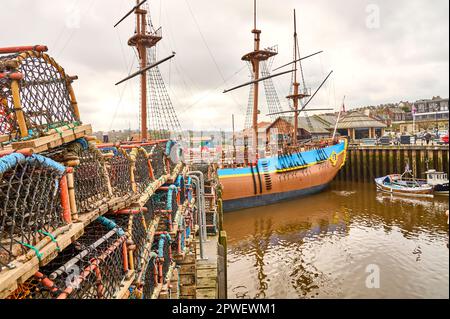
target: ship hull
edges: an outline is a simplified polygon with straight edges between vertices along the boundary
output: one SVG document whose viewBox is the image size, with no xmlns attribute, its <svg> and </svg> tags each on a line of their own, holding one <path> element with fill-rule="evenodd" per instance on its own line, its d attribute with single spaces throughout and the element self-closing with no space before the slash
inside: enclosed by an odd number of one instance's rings
<svg viewBox="0 0 450 319">
<path fill-rule="evenodd" d="M 256 165 L 248 167 L 219 169 L 218 174 L 222 189 L 223 208 L 225 212 L 266 205 L 297 198 L 320 192 L 326 188 L 345 163 L 347 143 L 343 141 L 338 144 L 318 150 L 295 153 L 281 157 L 273 157 L 265 159 L 260 159 Z"/>
</svg>

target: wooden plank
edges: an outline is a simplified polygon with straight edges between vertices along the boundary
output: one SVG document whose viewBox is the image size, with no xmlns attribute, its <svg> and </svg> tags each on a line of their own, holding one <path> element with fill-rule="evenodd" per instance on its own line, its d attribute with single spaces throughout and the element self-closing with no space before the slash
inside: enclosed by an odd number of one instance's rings
<svg viewBox="0 0 450 319">
<path fill-rule="evenodd" d="M 134 270 L 129 270 L 127 274 L 127 276 L 122 282 L 120 286 L 121 287 L 120 289 L 115 295 L 113 299 L 128 299 L 130 293 L 129 292 L 129 288 L 133 282 L 134 280 L 135 275 Z"/>
<path fill-rule="evenodd" d="M 180 285 L 180 295 L 185 296 L 195 296 L 196 294 L 196 286 L 194 285 Z"/>
<path fill-rule="evenodd" d="M 189 274 L 195 274 L 196 272 L 196 265 L 194 264 L 188 264 L 186 265 L 181 265 L 180 272 L 180 274 L 184 274 L 182 275 Z"/>
<path fill-rule="evenodd" d="M 56 133 L 46 136 L 25 141 L 15 142 L 11 143 L 14 150 L 26 148 L 38 148 L 42 146 L 47 145 L 50 147 L 55 147 L 72 141 L 76 139 L 87 135 L 92 134 L 92 128 L 90 124 L 77 126 L 74 130 L 70 129 L 65 130 L 60 133 Z"/>
<path fill-rule="evenodd" d="M 216 299 L 217 297 L 216 289 L 211 288 L 207 288 L 201 289 L 197 288 L 196 295 L 197 299 Z"/>
<path fill-rule="evenodd" d="M 200 288 L 216 288 L 217 286 L 217 277 L 198 277 L 197 280 L 197 287 Z"/>
<path fill-rule="evenodd" d="M 217 267 L 218 265 L 217 274 L 217 278 L 218 298 L 221 299 L 227 299 L 227 285 L 226 266 L 227 268 L 226 261 L 226 253 L 224 248 L 225 247 L 220 244 L 218 246 L 218 250 Z"/>
<path fill-rule="evenodd" d="M 180 274 L 179 277 L 180 285 L 195 285 L 196 281 L 195 275 L 191 274 Z"/>
<path fill-rule="evenodd" d="M 203 269 L 197 268 L 197 280 L 198 278 L 207 277 L 212 277 L 216 278 L 217 276 L 217 268 L 211 268 Z"/>
</svg>

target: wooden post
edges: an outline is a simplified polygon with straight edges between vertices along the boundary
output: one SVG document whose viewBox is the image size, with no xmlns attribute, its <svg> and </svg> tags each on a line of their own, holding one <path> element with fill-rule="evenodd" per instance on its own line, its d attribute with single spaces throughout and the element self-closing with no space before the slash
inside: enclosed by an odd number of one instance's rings
<svg viewBox="0 0 450 319">
<path fill-rule="evenodd" d="M 381 176 L 380 173 L 380 169 L 379 171 L 380 163 L 379 162 L 380 154 L 378 147 L 375 151 L 375 174 L 377 178 Z"/>
<path fill-rule="evenodd" d="M 222 292 L 222 297 L 227 300 L 227 235 L 225 231 L 220 231 L 219 236 L 219 244 L 223 247 L 224 253 L 223 264 L 224 278 L 223 283 L 218 286 L 221 288 Z M 220 265 L 218 265 L 221 269 Z"/>
<path fill-rule="evenodd" d="M 356 173 L 356 156 L 355 152 L 356 152 L 355 148 L 352 148 L 351 151 L 351 163 L 352 161 L 351 170 L 351 180 L 354 181 L 357 179 L 355 177 Z"/>
<path fill-rule="evenodd" d="M 430 148 L 427 149 L 427 154 L 428 164 L 430 169 L 435 169 L 434 157 L 433 150 Z"/>
<path fill-rule="evenodd" d="M 401 155 L 402 151 L 400 148 L 396 150 L 396 172 L 394 173 L 400 173 L 402 169 Z"/>
<path fill-rule="evenodd" d="M 369 149 L 368 152 L 368 176 L 372 181 L 375 177 L 374 170 L 374 158 L 373 160 L 374 153 L 372 149 Z"/>
<path fill-rule="evenodd" d="M 440 171 L 444 171 L 443 160 L 443 152 L 440 148 L 437 152 L 437 170 Z"/>
<path fill-rule="evenodd" d="M 394 166 L 394 151 L 395 151 L 394 149 L 390 148 L 388 152 L 389 152 L 389 167 L 388 165 L 389 174 L 395 173 Z"/>
<path fill-rule="evenodd" d="M 11 83 L 11 88 L 13 99 L 15 114 L 19 128 L 21 137 L 24 138 L 28 136 L 28 130 L 24 115 L 24 114 L 21 103 L 19 81 L 14 79 Z"/>
<path fill-rule="evenodd" d="M 356 166 L 356 170 L 357 172 L 355 178 L 356 176 L 356 181 L 361 181 L 361 149 L 358 147 L 356 150 L 356 161 L 357 165 Z"/>
<path fill-rule="evenodd" d="M 77 101 L 75 95 L 72 85 L 70 80 L 68 80 L 68 87 L 70 98 L 74 113 L 76 121 L 81 121 L 81 119 Z"/>
<path fill-rule="evenodd" d="M 362 177 L 364 182 L 366 182 L 368 181 L 367 174 L 367 151 L 368 150 L 364 149 L 362 151 Z"/>
<path fill-rule="evenodd" d="M 73 167 L 72 169 L 71 167 L 67 169 L 67 182 L 69 197 L 70 207 L 71 209 L 72 221 L 77 221 L 78 219 L 78 214 L 76 202 L 74 186 L 74 180 Z"/>
<path fill-rule="evenodd" d="M 415 149 L 412 149 L 411 154 L 412 161 L 411 164 L 413 173 L 416 178 L 420 178 L 422 177 L 418 175 L 419 172 L 417 164 L 417 154 Z"/>
</svg>

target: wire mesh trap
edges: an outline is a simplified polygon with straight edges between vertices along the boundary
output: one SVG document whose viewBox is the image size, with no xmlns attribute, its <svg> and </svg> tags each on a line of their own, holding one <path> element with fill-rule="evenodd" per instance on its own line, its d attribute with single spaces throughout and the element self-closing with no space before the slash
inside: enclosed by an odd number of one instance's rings
<svg viewBox="0 0 450 319">
<path fill-rule="evenodd" d="M 109 191 L 109 182 L 104 159 L 101 152 L 96 149 L 93 145 L 88 143 L 84 140 L 79 140 L 76 142 L 70 144 L 67 148 L 68 153 L 75 155 L 78 158 L 79 164 L 74 167 L 74 181 L 76 205 L 79 213 L 86 213 L 96 208 L 110 199 L 111 195 Z"/>
<path fill-rule="evenodd" d="M 117 197 L 122 197 L 131 194 L 132 192 L 131 174 L 132 162 L 130 158 L 126 152 L 121 149 L 114 148 L 114 153 L 109 153 L 113 156 L 106 156 L 106 162 L 105 162 L 113 195 Z"/>
<path fill-rule="evenodd" d="M 65 173 L 65 167 L 45 157 L 38 155 L 26 156 L 18 153 L 14 153 L 0 158 L 0 268 L 6 266 L 17 257 L 25 253 L 50 233 L 65 224 L 67 220 L 63 215 L 64 210 L 62 206 L 61 189 L 61 180 Z"/>
<path fill-rule="evenodd" d="M 2 116 L 0 122 L 0 135 L 9 135 L 11 140 L 40 136 L 52 129 L 70 124 L 81 124 L 76 99 L 71 84 L 74 78 L 67 75 L 64 70 L 55 60 L 45 53 L 42 48 L 24 52 L 0 56 L 0 74 L 10 75 L 0 80 L 0 112 Z"/>
<path fill-rule="evenodd" d="M 50 264 L 39 269 L 37 273 L 23 284 L 19 285 L 18 289 L 10 295 L 10 299 L 109 299 L 114 297 L 120 288 L 121 283 L 125 278 L 128 268 L 128 264 L 125 233 L 112 222 L 105 218 L 99 218 L 85 229 L 85 234 L 75 242 L 62 251 Z"/>
<path fill-rule="evenodd" d="M 134 168 L 135 166 L 134 175 L 135 181 L 137 188 L 137 192 L 141 193 L 147 188 L 154 179 L 153 173 L 152 166 L 150 162 L 148 153 L 142 148 L 134 148 L 130 154 L 130 156 L 134 162 Z"/>
</svg>

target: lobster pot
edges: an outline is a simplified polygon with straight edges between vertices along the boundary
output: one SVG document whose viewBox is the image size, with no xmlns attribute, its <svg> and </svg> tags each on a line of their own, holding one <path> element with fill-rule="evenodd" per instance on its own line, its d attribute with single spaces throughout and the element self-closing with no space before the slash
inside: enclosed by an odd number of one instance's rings
<svg viewBox="0 0 450 319">
<path fill-rule="evenodd" d="M 178 198 L 178 190 L 176 186 L 171 186 L 167 192 L 167 199 L 166 210 L 170 212 L 171 222 L 175 222 L 176 215 L 178 211 L 178 207 L 179 203 Z"/>
<path fill-rule="evenodd" d="M 172 241 L 169 234 L 161 234 L 156 236 L 152 247 L 153 251 L 157 252 L 158 266 L 159 283 L 165 284 L 166 280 L 166 276 L 169 270 L 170 266 L 172 262 L 172 249 L 171 245 Z"/>
<path fill-rule="evenodd" d="M 120 288 L 121 283 L 124 279 L 126 274 L 125 264 L 127 263 L 123 248 L 126 243 L 126 236 L 117 229 L 109 229 L 97 221 L 87 227 L 83 236 L 65 249 L 48 265 L 40 269 L 37 273 L 18 288 L 9 298 L 14 299 L 106 299 L 113 298 Z"/>
<path fill-rule="evenodd" d="M 153 254 L 152 254 L 146 267 L 145 272 L 142 278 L 142 298 L 145 299 L 151 299 L 152 296 L 155 288 L 158 283 L 158 265 L 157 256 Z"/>
<path fill-rule="evenodd" d="M 6 266 L 17 257 L 25 253 L 49 233 L 66 224 L 63 217 L 63 208 L 61 202 L 61 180 L 65 173 L 65 167 L 45 157 L 38 155 L 25 156 L 18 153 L 14 153 L 0 158 L 0 269 Z"/>
<path fill-rule="evenodd" d="M 159 179 L 160 177 L 165 175 L 169 173 L 167 170 L 166 161 L 166 157 L 164 153 L 164 148 L 157 144 L 149 146 L 145 146 L 143 147 L 150 155 L 149 154 L 151 161 L 151 166 L 153 170 L 153 174 L 155 179 Z"/>
<path fill-rule="evenodd" d="M 161 212 L 162 211 L 166 209 L 167 196 L 167 192 L 165 191 L 159 191 L 155 193 L 149 199 L 145 205 L 146 209 L 147 207 L 147 212 L 144 212 L 144 216 L 147 226 L 148 224 L 149 226 L 153 219 L 156 214 L 160 214 Z"/>
<path fill-rule="evenodd" d="M 106 168 L 108 174 L 113 196 L 118 197 L 122 197 L 128 195 L 132 193 L 131 172 L 131 161 L 129 157 L 126 153 L 121 150 L 114 149 L 114 156 L 107 158 L 105 162 Z"/>
<path fill-rule="evenodd" d="M 84 140 L 79 140 L 78 142 L 70 144 L 68 152 L 73 153 L 78 157 L 79 163 L 78 165 L 74 167 L 74 179 L 75 197 L 78 213 L 84 213 L 89 212 L 106 202 L 111 198 L 109 191 L 109 183 L 107 173 L 105 166 L 105 161 L 100 151 L 97 150 L 93 145 L 89 144 Z"/>
<path fill-rule="evenodd" d="M 176 185 L 179 189 L 179 195 L 180 203 L 184 203 L 187 197 L 186 196 L 186 187 L 185 180 L 184 176 L 180 175 L 177 178 L 175 186 Z"/>
<path fill-rule="evenodd" d="M 142 193 L 151 183 L 154 179 L 152 175 L 151 170 L 148 153 L 144 149 L 140 148 L 138 149 L 134 149 L 132 153 L 130 153 L 134 156 L 135 164 L 135 172 L 134 174 L 138 192 Z"/>
<path fill-rule="evenodd" d="M 123 214 L 109 215 L 108 218 L 115 222 L 122 229 L 127 231 L 129 238 L 127 244 L 128 249 L 133 252 L 133 259 L 135 270 L 139 271 L 139 267 L 141 263 L 145 250 L 145 246 L 147 242 L 147 231 L 144 216 L 142 212 L 138 212 L 136 213 L 132 212 L 128 214 Z"/>
<path fill-rule="evenodd" d="M 65 72 L 63 68 L 56 63 L 54 59 L 42 52 L 43 48 L 35 50 L 3 56 L 0 55 L 0 73 L 21 73 L 22 80 L 0 79 L 0 135 L 8 135 L 13 140 L 32 136 L 37 138 L 52 129 L 80 121 L 78 109 L 71 84 L 72 80 Z"/>
</svg>

